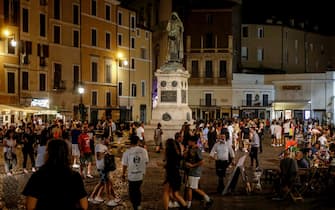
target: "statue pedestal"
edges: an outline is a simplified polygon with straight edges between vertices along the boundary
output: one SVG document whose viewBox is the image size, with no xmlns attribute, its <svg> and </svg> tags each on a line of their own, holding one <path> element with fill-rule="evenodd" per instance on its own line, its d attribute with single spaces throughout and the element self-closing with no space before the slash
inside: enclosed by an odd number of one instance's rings
<svg viewBox="0 0 335 210">
<path fill-rule="evenodd" d="M 186 122 L 191 124 L 193 123 L 191 110 L 188 105 L 188 79 L 191 75 L 180 65 L 182 64 L 172 62 L 165 65 L 156 71 L 155 75 L 157 78 L 157 95 L 158 93 L 157 105 L 152 112 L 152 116 L 151 125 L 156 125 L 161 122 L 165 140 L 170 137 L 174 137 L 175 132 L 180 131 L 182 125 Z"/>
</svg>

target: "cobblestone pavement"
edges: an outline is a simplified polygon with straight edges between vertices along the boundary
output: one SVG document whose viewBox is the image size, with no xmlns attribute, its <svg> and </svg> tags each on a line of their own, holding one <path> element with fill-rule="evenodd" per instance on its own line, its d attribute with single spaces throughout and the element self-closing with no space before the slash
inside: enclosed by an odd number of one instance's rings
<svg viewBox="0 0 335 210">
<path fill-rule="evenodd" d="M 277 210 L 314 209 L 335 209 L 335 208 L 327 208 L 319 205 L 324 204 L 323 200 L 312 198 L 305 198 L 304 202 L 297 204 L 287 201 L 280 202 L 271 200 L 269 193 L 272 190 L 271 185 L 264 183 L 262 192 L 254 192 L 247 195 L 242 186 L 241 182 L 233 195 L 222 196 L 216 193 L 216 178 L 215 174 L 214 161 L 209 160 L 208 155 L 204 154 L 206 162 L 204 168 L 201 180 L 200 185 L 213 199 L 214 203 L 211 209 L 215 210 L 230 209 L 263 210 L 273 209 Z M 147 210 L 162 210 L 162 195 L 164 176 L 164 169 L 157 164 L 163 160 L 163 153 L 158 154 L 153 152 L 149 152 L 150 160 L 142 187 L 143 196 L 142 209 Z M 20 171 L 14 177 L 8 177 L 3 174 L 3 161 L 1 156 L 0 161 L 0 201 L 2 205 L 6 202 L 6 209 L 24 209 L 24 198 L 20 193 L 30 175 L 24 174 Z M 119 206 L 113 208 L 108 207 L 104 204 L 96 205 L 90 204 L 89 210 L 104 210 L 108 209 L 119 210 L 126 210 L 131 209 L 127 193 L 127 183 L 121 181 L 121 172 L 120 157 L 116 158 L 118 165 L 117 171 L 113 172 L 114 185 L 116 192 L 123 199 Z M 261 168 L 278 168 L 279 162 L 278 155 L 283 148 L 270 148 L 268 140 L 264 142 L 265 147 L 263 152 L 260 156 L 260 164 Z M 98 175 L 96 172 L 94 179 L 85 179 L 85 184 L 89 194 L 98 181 Z M 199 200 L 193 202 L 191 210 L 200 210 L 204 209 Z M 245 164 L 247 171 L 251 178 L 252 169 L 249 167 L 250 163 L 249 157 Z M 149 147 L 149 151 L 154 151 L 154 147 Z M 228 177 L 232 170 L 231 167 L 228 171 Z M 240 157 L 243 153 L 239 153 Z"/>
</svg>

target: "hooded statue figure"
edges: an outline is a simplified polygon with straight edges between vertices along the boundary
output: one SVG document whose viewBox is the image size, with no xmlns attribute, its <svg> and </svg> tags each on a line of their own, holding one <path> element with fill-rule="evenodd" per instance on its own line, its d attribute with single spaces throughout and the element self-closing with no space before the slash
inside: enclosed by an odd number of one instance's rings
<svg viewBox="0 0 335 210">
<path fill-rule="evenodd" d="M 184 55 L 183 54 L 183 35 L 184 29 L 183 24 L 178 15 L 176 12 L 173 12 L 167 25 L 168 39 L 168 43 L 167 50 L 168 48 L 167 56 L 166 58 L 167 62 L 177 62 L 181 63 L 183 59 Z"/>
</svg>

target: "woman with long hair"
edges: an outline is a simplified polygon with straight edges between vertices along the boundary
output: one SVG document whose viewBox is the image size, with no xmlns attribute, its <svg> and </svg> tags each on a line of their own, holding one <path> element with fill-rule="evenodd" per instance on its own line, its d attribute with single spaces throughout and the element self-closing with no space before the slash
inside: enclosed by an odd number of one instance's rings
<svg viewBox="0 0 335 210">
<path fill-rule="evenodd" d="M 181 150 L 177 142 L 173 139 L 171 138 L 166 141 L 165 156 L 165 162 L 166 178 L 164 184 L 163 201 L 164 209 L 167 210 L 169 207 L 170 196 L 174 199 L 180 204 L 182 210 L 183 209 L 187 209 L 187 203 L 179 193 L 181 185 L 181 177 L 179 169 L 180 169 L 180 162 L 182 157 Z"/>
<path fill-rule="evenodd" d="M 88 206 L 87 196 L 82 179 L 79 173 L 72 170 L 70 153 L 68 144 L 63 140 L 52 140 L 48 142 L 45 164 L 35 173 L 31 176 L 23 192 L 26 197 L 26 204 L 27 210 L 36 210 L 43 209 L 54 210 L 62 209 L 75 210 L 79 209 L 86 210 Z"/>
</svg>

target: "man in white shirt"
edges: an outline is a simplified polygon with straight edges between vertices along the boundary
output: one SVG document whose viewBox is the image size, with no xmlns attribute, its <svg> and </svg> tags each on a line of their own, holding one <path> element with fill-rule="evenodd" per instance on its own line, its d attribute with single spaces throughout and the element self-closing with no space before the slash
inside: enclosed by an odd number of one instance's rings
<svg viewBox="0 0 335 210">
<path fill-rule="evenodd" d="M 324 131 L 323 135 L 318 138 L 318 140 L 320 143 L 321 150 L 322 149 L 326 149 L 327 145 L 327 137 L 326 139 L 327 133 L 325 132 Z"/>
<path fill-rule="evenodd" d="M 123 170 L 122 179 L 125 180 L 126 171 L 128 171 L 129 193 L 129 197 L 132 204 L 134 210 L 138 210 L 140 206 L 141 202 L 141 187 L 144 176 L 146 170 L 146 166 L 149 160 L 147 151 L 143 148 L 138 146 L 139 137 L 134 135 L 131 139 L 131 146 L 123 155 L 122 160 Z"/>
<path fill-rule="evenodd" d="M 144 124 L 142 121 L 140 125 L 136 130 L 136 134 L 139 138 L 139 142 L 138 142 L 140 146 L 145 147 L 145 143 L 144 132 Z"/>
</svg>

